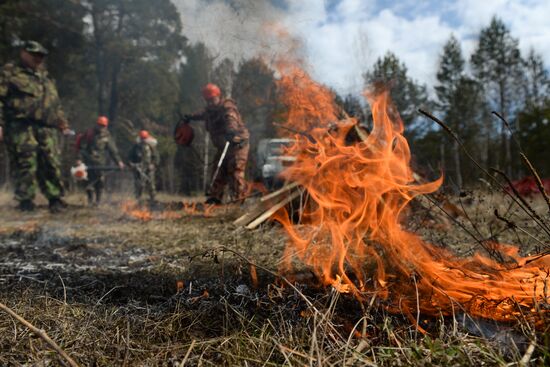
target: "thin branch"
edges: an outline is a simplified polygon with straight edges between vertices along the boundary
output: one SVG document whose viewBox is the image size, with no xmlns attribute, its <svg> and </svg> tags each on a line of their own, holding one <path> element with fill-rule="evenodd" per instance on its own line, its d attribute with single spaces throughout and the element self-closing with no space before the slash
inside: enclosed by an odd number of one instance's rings
<svg viewBox="0 0 550 367">
<path fill-rule="evenodd" d="M 495 168 L 490 169 L 500 175 L 506 180 L 510 189 L 518 199 L 528 211 L 527 213 L 529 214 L 531 218 L 535 220 L 544 231 L 550 236 L 550 229 L 544 221 L 538 214 L 523 197 L 519 193 L 512 183 L 509 177 L 502 171 Z"/>
<path fill-rule="evenodd" d="M 536 219 L 541 217 L 535 212 L 533 216 L 533 210 L 525 200 L 517 192 L 511 183 L 511 182 L 503 172 L 496 172 L 504 175 L 510 185 L 511 189 L 515 192 L 515 196 L 508 192 L 502 183 L 501 183 L 475 160 L 471 155 L 455 132 L 443 122 L 431 114 L 421 109 L 417 110 L 425 116 L 435 122 L 451 135 L 455 139 L 469 159 L 484 173 L 503 191 L 523 210 L 548 234 L 550 235 L 550 230 L 544 221 Z"/>
<path fill-rule="evenodd" d="M 14 318 L 19 322 L 29 329 L 35 334 L 45 341 L 48 344 L 72 367 L 79 367 L 79 364 L 75 361 L 54 341 L 50 338 L 44 330 L 39 329 L 26 320 L 21 316 L 16 313 L 7 306 L 0 302 L 0 308 Z"/>
</svg>

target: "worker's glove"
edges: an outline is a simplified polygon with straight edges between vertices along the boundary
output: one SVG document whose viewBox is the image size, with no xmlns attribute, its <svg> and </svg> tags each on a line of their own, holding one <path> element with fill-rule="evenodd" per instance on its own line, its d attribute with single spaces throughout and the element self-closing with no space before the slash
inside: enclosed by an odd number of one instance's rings
<svg viewBox="0 0 550 367">
<path fill-rule="evenodd" d="M 190 123 L 192 118 L 192 116 L 187 114 L 186 114 L 182 116 L 182 122 L 186 124 Z"/>
<path fill-rule="evenodd" d="M 148 166 L 149 170 L 150 171 L 154 171 L 155 169 L 155 165 L 153 164 L 151 164 Z"/>
<path fill-rule="evenodd" d="M 226 141 L 233 145 L 240 143 L 240 138 L 233 132 L 227 132 L 224 137 Z"/>
</svg>

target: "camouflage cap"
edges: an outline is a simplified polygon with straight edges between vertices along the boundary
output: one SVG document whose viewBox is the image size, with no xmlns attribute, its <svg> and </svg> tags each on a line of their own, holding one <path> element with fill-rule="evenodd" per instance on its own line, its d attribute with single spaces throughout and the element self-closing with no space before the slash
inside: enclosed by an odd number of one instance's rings
<svg viewBox="0 0 550 367">
<path fill-rule="evenodd" d="M 45 55 L 46 55 L 48 54 L 48 50 L 38 42 L 30 40 L 24 42 L 23 47 L 24 50 L 30 53 Z"/>
</svg>

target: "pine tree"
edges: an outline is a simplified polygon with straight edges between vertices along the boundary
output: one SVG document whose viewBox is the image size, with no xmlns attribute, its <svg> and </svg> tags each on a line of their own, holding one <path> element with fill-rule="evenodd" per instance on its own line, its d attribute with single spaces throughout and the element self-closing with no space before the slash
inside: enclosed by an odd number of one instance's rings
<svg viewBox="0 0 550 367">
<path fill-rule="evenodd" d="M 417 111 L 418 108 L 429 108 L 431 104 L 427 94 L 427 87 L 418 83 L 408 76 L 408 71 L 406 65 L 399 60 L 395 54 L 388 52 L 383 58 L 379 58 L 375 63 L 372 69 L 363 75 L 367 89 L 378 88 L 389 88 L 391 97 L 393 104 L 390 108 L 390 113 L 393 119 L 401 118 L 405 127 L 405 134 L 412 145 L 426 132 L 425 122 L 420 120 Z"/>
<path fill-rule="evenodd" d="M 501 19 L 493 17 L 489 25 L 481 31 L 477 47 L 471 58 L 474 75 L 484 88 L 485 94 L 491 107 L 501 113 L 504 118 L 513 124 L 516 116 L 516 112 L 522 105 L 523 97 L 520 89 L 516 85 L 523 85 L 522 59 L 518 45 L 519 41 L 512 37 L 509 30 Z M 510 136 L 505 126 L 500 124 L 501 155 L 505 157 L 499 161 L 510 177 L 512 173 L 512 153 Z"/>
<path fill-rule="evenodd" d="M 524 65 L 526 76 L 525 90 L 526 98 L 526 104 L 529 109 L 538 108 L 542 107 L 544 103 L 550 96 L 550 79 L 541 55 L 536 53 L 534 49 L 531 49 L 524 63 Z"/>
<path fill-rule="evenodd" d="M 438 83 L 435 88 L 438 99 L 438 106 L 444 115 L 444 119 L 454 130 L 460 137 L 461 133 L 460 124 L 462 120 L 461 111 L 457 110 L 457 106 L 461 97 L 457 92 L 465 87 L 464 67 L 465 63 L 459 42 L 452 34 L 450 38 L 444 46 L 442 55 L 440 56 L 439 69 L 437 73 L 437 77 Z M 454 164 L 455 180 L 456 185 L 461 188 L 463 184 L 463 180 L 461 170 L 460 148 L 458 142 L 453 139 L 452 154 Z M 440 141 L 443 150 L 448 139 L 445 135 L 445 131 L 440 131 Z"/>
<path fill-rule="evenodd" d="M 260 139 L 269 138 L 276 136 L 273 124 L 273 117 L 276 107 L 276 98 L 274 72 L 261 58 L 254 58 L 244 61 L 240 64 L 234 80 L 232 95 L 239 107 L 240 112 L 246 125 L 250 132 L 250 149 L 248 169 L 249 177 L 255 178 L 259 176 L 259 168 L 256 164 L 256 152 Z"/>
</svg>

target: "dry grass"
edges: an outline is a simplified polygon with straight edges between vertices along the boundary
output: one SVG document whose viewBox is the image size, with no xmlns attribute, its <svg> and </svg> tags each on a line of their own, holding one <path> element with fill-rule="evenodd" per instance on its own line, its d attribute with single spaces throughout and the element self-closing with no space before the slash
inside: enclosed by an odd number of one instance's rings
<svg viewBox="0 0 550 367">
<path fill-rule="evenodd" d="M 239 206 L 218 212 L 214 216 L 184 215 L 180 218 L 140 222 L 122 213 L 120 207 L 125 198 L 116 197 L 111 204 L 96 209 L 82 208 L 83 196 L 69 197 L 72 209 L 58 216 L 51 216 L 44 207 L 32 214 L 21 214 L 12 209 L 4 194 L 0 194 L 0 291 L 0 300 L 37 327 L 41 328 L 81 365 L 121 366 L 280 366 L 325 365 L 329 366 L 480 365 L 520 365 L 525 362 L 542 365 L 550 361 L 548 333 L 533 333 L 528 327 L 496 326 L 459 316 L 424 319 L 422 326 L 430 333 L 422 336 L 402 315 L 386 315 L 382 300 L 373 298 L 371 303 L 362 305 L 332 290 L 303 285 L 292 288 L 262 268 L 276 271 L 284 245 L 284 235 L 279 228 L 270 226 L 251 232 L 233 228 L 230 223 L 239 213 Z M 60 359 L 46 344 L 3 312 L 0 319 L 0 365 L 58 365 Z M 491 216 L 493 206 L 498 206 L 504 214 L 507 204 L 498 194 L 474 194 L 465 207 L 479 225 L 479 233 L 484 236 L 498 235 L 501 240 L 511 243 L 519 235 L 525 253 L 536 251 L 536 242 L 526 234 L 503 228 L 502 223 Z M 454 228 L 422 225 L 423 212 L 419 211 L 410 225 L 442 245 L 453 247 L 464 254 L 471 253 L 473 240 Z M 255 290 L 250 279 L 248 258 L 258 264 L 259 287 Z M 506 215 L 518 223 L 524 221 L 533 236 L 541 236 L 513 207 Z M 530 356 L 527 352 L 529 344 L 535 347 Z M 183 286 L 177 291 L 176 282 L 181 281 Z"/>
</svg>

